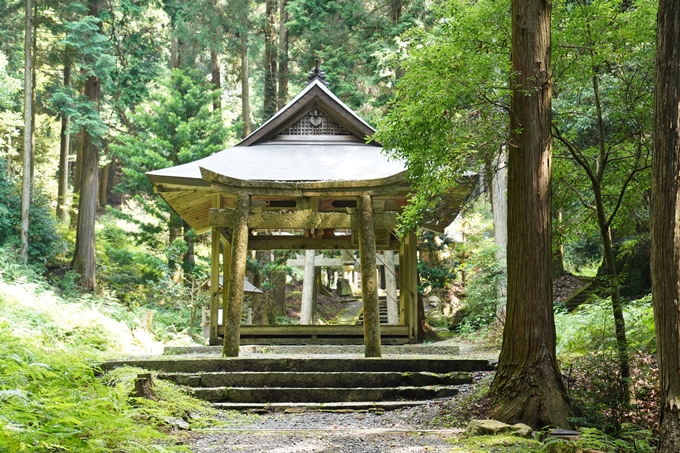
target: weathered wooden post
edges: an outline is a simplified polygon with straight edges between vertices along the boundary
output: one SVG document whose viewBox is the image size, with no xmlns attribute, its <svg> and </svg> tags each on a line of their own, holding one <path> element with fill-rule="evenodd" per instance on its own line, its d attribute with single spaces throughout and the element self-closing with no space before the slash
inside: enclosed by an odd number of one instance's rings
<svg viewBox="0 0 680 453">
<path fill-rule="evenodd" d="M 227 313 L 223 313 L 225 330 L 224 337 L 223 355 L 229 357 L 235 357 L 239 356 L 240 336 L 240 328 L 242 313 L 243 295 L 248 243 L 248 227 L 247 223 L 250 209 L 250 194 L 239 194 L 236 202 L 235 213 L 235 223 L 233 232 L 231 270 L 229 280 Z"/>
<path fill-rule="evenodd" d="M 312 322 L 312 318 L 314 298 L 315 272 L 314 259 L 316 254 L 316 250 L 305 250 L 305 262 L 302 295 L 302 301 L 300 319 L 300 325 L 310 325 Z"/>
<path fill-rule="evenodd" d="M 210 304 L 209 345 L 218 345 L 218 314 L 219 302 L 218 298 L 219 290 L 219 261 L 220 239 L 220 231 L 215 227 L 213 227 L 211 237 L 212 242 L 211 257 L 211 269 Z M 213 194 L 213 208 L 217 209 L 221 209 L 221 196 L 218 194 Z"/>
<path fill-rule="evenodd" d="M 226 331 L 226 317 L 228 312 L 229 300 L 229 287 L 231 271 L 232 255 L 232 250 L 231 243 L 233 240 L 233 230 L 229 229 L 221 229 L 222 235 L 223 257 L 223 276 L 222 299 L 222 324 L 225 333 Z"/>
<path fill-rule="evenodd" d="M 397 299 L 397 286 L 394 262 L 394 252 L 391 250 L 386 250 L 383 255 L 385 264 L 386 296 L 388 319 L 388 324 L 393 325 L 399 324 L 399 303 Z"/>
<path fill-rule="evenodd" d="M 364 318 L 364 333 L 365 357 L 381 357 L 380 319 L 376 272 L 376 257 L 375 234 L 373 222 L 373 208 L 371 195 L 363 195 L 358 198 L 360 261 L 362 284 L 362 294 Z"/>
</svg>

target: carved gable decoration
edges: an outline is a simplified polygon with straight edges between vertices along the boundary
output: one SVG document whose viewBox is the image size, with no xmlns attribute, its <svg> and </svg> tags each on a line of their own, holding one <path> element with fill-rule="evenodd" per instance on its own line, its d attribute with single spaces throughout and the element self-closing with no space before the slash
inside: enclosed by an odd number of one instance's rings
<svg viewBox="0 0 680 453">
<path fill-rule="evenodd" d="M 322 135 L 352 135 L 349 131 L 336 122 L 322 110 L 317 107 L 313 107 L 306 115 L 279 134 L 283 136 L 299 136 Z"/>
</svg>

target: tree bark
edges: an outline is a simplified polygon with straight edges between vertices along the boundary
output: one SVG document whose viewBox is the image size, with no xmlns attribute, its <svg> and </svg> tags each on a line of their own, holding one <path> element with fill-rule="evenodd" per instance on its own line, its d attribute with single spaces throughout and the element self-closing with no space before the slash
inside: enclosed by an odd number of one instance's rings
<svg viewBox="0 0 680 453">
<path fill-rule="evenodd" d="M 76 160 L 74 164 L 73 192 L 74 198 L 71 208 L 70 225 L 71 228 L 77 228 L 77 222 L 78 216 L 77 207 L 79 203 L 80 190 L 82 178 L 83 147 L 85 131 L 83 127 L 81 127 L 79 133 L 77 134 L 76 149 Z"/>
<path fill-rule="evenodd" d="M 497 373 L 491 387 L 493 418 L 510 423 L 522 422 L 536 428 L 547 426 L 568 427 L 570 414 L 567 394 L 556 361 L 556 340 L 553 311 L 551 267 L 551 133 L 550 2 L 542 0 L 512 0 L 512 25 L 511 132 L 509 151 L 508 180 L 508 286 L 507 313 Z"/>
<path fill-rule="evenodd" d="M 553 278 L 560 277 L 566 275 L 564 264 L 564 230 L 562 209 L 560 207 L 556 214 L 557 225 L 554 228 L 555 231 L 554 238 L 553 263 L 552 268 Z"/>
<path fill-rule="evenodd" d="M 60 155 L 58 179 L 58 190 L 56 214 L 59 220 L 64 224 L 68 224 L 69 219 L 68 204 L 68 178 L 69 174 L 68 159 L 70 151 L 70 135 L 68 131 L 70 119 L 68 115 L 62 114 L 61 122 L 60 141 Z M 71 87 L 71 66 L 67 55 L 64 62 L 63 77 L 63 83 L 65 87 Z"/>
<path fill-rule="evenodd" d="M 508 218 L 507 195 L 507 151 L 503 146 L 494 160 L 493 171 L 490 184 L 491 188 L 490 192 L 494 231 L 494 243 L 497 248 L 495 256 L 497 261 L 505 264 L 507 260 L 507 243 L 508 237 L 507 224 Z M 504 278 L 498 282 L 496 290 L 499 301 L 496 311 L 497 320 L 500 324 L 505 321 L 506 305 L 503 298 L 507 297 L 507 282 Z"/>
<path fill-rule="evenodd" d="M 286 24 L 288 20 L 288 13 L 286 9 L 289 0 L 279 0 L 279 50 L 278 87 L 277 106 L 277 110 L 282 109 L 286 104 L 288 99 L 289 69 L 289 32 Z"/>
<path fill-rule="evenodd" d="M 219 53 L 215 51 L 211 51 L 211 75 L 212 83 L 214 88 L 218 94 L 213 102 L 213 111 L 220 111 L 222 107 L 221 75 L 220 61 L 220 57 Z"/>
<path fill-rule="evenodd" d="M 32 80 L 32 33 L 33 29 L 32 22 L 32 0 L 25 0 L 25 41 L 24 45 L 25 57 L 24 88 L 24 137 L 23 164 L 21 210 L 21 228 L 20 232 L 21 240 L 21 249 L 20 253 L 23 261 L 27 263 L 28 253 L 29 212 L 30 208 L 32 181 L 31 181 L 32 142 L 32 131 L 33 127 L 32 100 L 33 85 Z"/>
<path fill-rule="evenodd" d="M 249 90 L 249 70 L 248 47 L 248 8 L 246 1 L 241 21 L 240 41 L 241 47 L 241 92 L 243 129 L 242 136 L 244 138 L 251 134 L 250 110 L 249 101 L 250 103 Z"/>
<path fill-rule="evenodd" d="M 82 288 L 91 291 L 96 288 L 95 265 L 95 224 L 98 196 L 99 148 L 96 143 L 96 139 L 84 130 L 81 170 L 81 180 L 75 249 L 72 263 L 74 270 L 80 274 Z M 85 86 L 85 96 L 99 109 L 101 87 L 99 78 L 90 75 L 87 80 Z M 96 8 L 91 7 L 91 11 Z M 96 15 L 96 11 L 91 14 Z"/>
<path fill-rule="evenodd" d="M 661 410 L 659 439 L 657 453 L 672 453 L 680 451 L 680 354 L 680 184 L 678 178 L 680 171 L 680 5 L 676 0 L 660 0 L 657 18 L 656 66 L 651 199 L 651 274 L 659 369 L 660 401 Z"/>
<path fill-rule="evenodd" d="M 109 179 L 109 175 L 110 163 L 107 163 L 101 170 L 101 180 L 99 192 L 99 208 L 104 208 L 108 203 L 107 197 L 108 193 Z"/>
<path fill-rule="evenodd" d="M 359 227 L 360 267 L 362 282 L 362 299 L 364 318 L 364 335 L 365 357 L 381 357 L 381 346 L 380 321 L 376 269 L 376 259 L 375 232 L 373 222 L 373 204 L 371 196 L 363 195 L 358 198 L 358 210 L 360 218 Z"/>
<path fill-rule="evenodd" d="M 276 113 L 277 77 L 277 60 L 276 31 L 276 0 L 265 0 L 265 14 L 264 37 L 265 44 L 264 55 L 264 94 L 263 117 L 265 121 Z"/>
<path fill-rule="evenodd" d="M 242 314 L 244 283 L 247 257 L 248 237 L 248 228 L 247 224 L 250 208 L 250 194 L 239 194 L 236 203 L 236 215 L 237 221 L 233 231 L 231 270 L 229 277 L 228 298 L 228 308 L 224 315 L 224 336 L 223 355 L 229 357 L 238 357 L 240 346 L 240 327 Z"/>
</svg>

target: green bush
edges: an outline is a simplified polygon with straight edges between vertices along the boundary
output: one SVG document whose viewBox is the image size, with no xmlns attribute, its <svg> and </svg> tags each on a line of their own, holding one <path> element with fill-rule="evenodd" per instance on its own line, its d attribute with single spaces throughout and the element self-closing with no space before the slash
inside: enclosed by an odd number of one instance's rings
<svg viewBox="0 0 680 453">
<path fill-rule="evenodd" d="M 28 255 L 31 262 L 43 264 L 52 261 L 59 255 L 66 251 L 66 243 L 58 232 L 56 218 L 52 210 L 48 197 L 38 189 L 34 189 L 32 196 L 29 214 L 29 220 Z M 21 198 L 20 181 L 16 178 L 9 177 L 4 158 L 0 155 L 0 246 L 10 246 L 20 250 L 21 244 L 20 234 L 21 218 Z"/>
<path fill-rule="evenodd" d="M 655 350 L 655 338 L 651 295 L 628 303 L 624 307 L 630 355 L 631 376 L 628 382 L 631 392 L 630 396 L 619 377 L 619 366 L 611 304 L 608 299 L 596 301 L 589 305 L 584 305 L 572 313 L 558 311 L 555 316 L 557 335 L 557 346 L 575 414 L 573 421 L 576 425 L 596 429 L 620 438 L 636 426 L 649 430 L 655 429 L 658 423 L 657 392 L 658 375 L 653 354 Z M 604 451 L 637 451 L 624 449 Z"/>
</svg>

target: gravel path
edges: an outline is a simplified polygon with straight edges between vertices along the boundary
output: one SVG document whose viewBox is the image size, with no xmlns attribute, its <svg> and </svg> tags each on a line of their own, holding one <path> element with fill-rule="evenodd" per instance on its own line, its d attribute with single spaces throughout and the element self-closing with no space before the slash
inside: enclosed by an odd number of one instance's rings
<svg viewBox="0 0 680 453">
<path fill-rule="evenodd" d="M 313 452 L 336 453 L 409 453 L 424 452 L 443 453 L 451 451 L 451 443 L 447 440 L 457 437 L 463 430 L 434 430 L 420 428 L 404 420 L 399 411 L 381 413 L 368 412 L 354 413 L 332 413 L 318 412 L 292 413 L 278 413 L 259 417 L 257 421 L 246 426 L 225 430 L 211 430 L 192 432 L 185 441 L 192 449 L 194 453 L 220 453 L 224 452 L 275 453 Z"/>
</svg>

